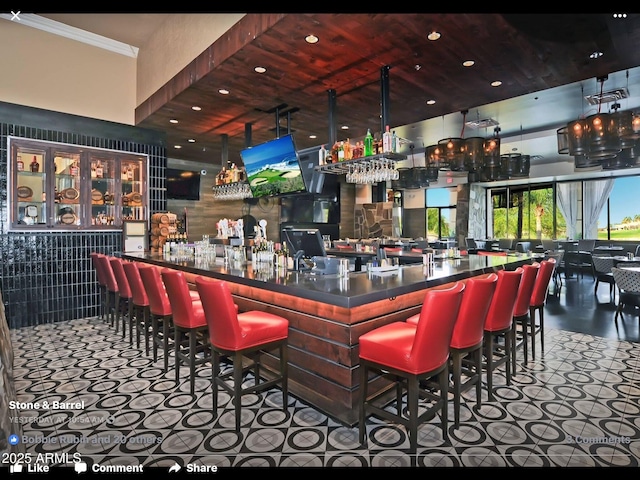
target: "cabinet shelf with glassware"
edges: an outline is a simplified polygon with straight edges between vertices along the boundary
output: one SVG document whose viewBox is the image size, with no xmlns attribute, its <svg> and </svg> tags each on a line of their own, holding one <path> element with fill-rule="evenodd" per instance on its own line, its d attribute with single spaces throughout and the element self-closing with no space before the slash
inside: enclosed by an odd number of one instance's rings
<svg viewBox="0 0 640 480">
<path fill-rule="evenodd" d="M 9 192 L 12 229 L 56 229 L 68 230 L 91 229 L 120 229 L 124 220 L 146 220 L 146 181 L 147 157 L 143 155 L 40 141 L 9 136 Z"/>
</svg>

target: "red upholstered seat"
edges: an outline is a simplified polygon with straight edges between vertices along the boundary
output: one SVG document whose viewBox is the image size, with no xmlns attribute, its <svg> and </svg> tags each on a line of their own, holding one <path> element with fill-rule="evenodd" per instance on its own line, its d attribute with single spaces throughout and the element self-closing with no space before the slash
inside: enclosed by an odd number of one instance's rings
<svg viewBox="0 0 640 480">
<path fill-rule="evenodd" d="M 465 288 L 462 301 L 454 327 L 450 344 L 450 365 L 453 383 L 451 390 L 454 398 L 455 427 L 459 427 L 461 394 L 476 385 L 476 403 L 478 408 L 481 404 L 482 351 L 485 319 L 496 288 L 498 276 L 494 272 L 488 275 L 471 278 L 465 282 Z M 407 323 L 418 323 L 420 313 L 407 319 Z M 463 382 L 462 373 L 467 379 Z"/>
<path fill-rule="evenodd" d="M 122 318 L 122 338 L 124 339 L 126 335 L 125 317 L 129 323 L 130 346 L 133 344 L 132 339 L 133 326 L 132 317 L 133 304 L 131 303 L 132 293 L 128 280 L 124 271 L 123 265 L 125 261 L 118 257 L 110 257 L 109 259 L 118 287 L 118 291 L 116 294 L 115 306 L 116 320 L 116 332 L 118 332 L 120 320 Z"/>
<path fill-rule="evenodd" d="M 227 282 L 200 277 L 196 277 L 195 281 L 197 289 L 201 297 L 205 315 L 207 321 L 212 352 L 213 416 L 217 418 L 218 386 L 232 395 L 235 408 L 235 421 L 236 431 L 240 431 L 241 421 L 241 396 L 247 393 L 260 392 L 279 384 L 283 393 L 283 411 L 288 409 L 288 383 L 287 348 L 289 329 L 289 322 L 286 318 L 266 312 L 256 310 L 239 313 L 228 286 Z M 279 372 L 273 372 L 268 381 L 260 376 L 263 353 L 275 349 L 279 350 L 280 368 Z M 220 356 L 228 356 L 233 362 L 232 372 L 220 374 Z M 252 364 L 254 379 L 251 385 L 243 386 L 244 374 Z M 245 365 L 242 360 L 246 358 L 252 361 L 251 365 Z M 233 385 L 227 384 L 229 378 L 233 378 Z"/>
<path fill-rule="evenodd" d="M 493 373 L 496 367 L 502 364 L 506 364 L 506 371 L 507 385 L 511 384 L 511 368 L 512 354 L 515 350 L 515 330 L 513 326 L 513 313 L 519 287 L 523 272 L 523 267 L 519 267 L 514 271 L 501 270 L 497 272 L 498 278 L 493 298 L 485 321 L 484 332 L 484 354 L 488 396 L 490 401 L 494 401 L 493 386 Z M 500 337 L 504 341 L 500 344 L 495 337 Z"/>
<path fill-rule="evenodd" d="M 163 269 L 161 274 L 171 306 L 174 331 L 175 365 L 175 373 L 176 383 L 179 383 L 179 369 L 181 364 L 186 364 L 189 368 L 190 392 L 193 396 L 195 389 L 195 367 L 211 360 L 210 352 L 208 327 L 201 301 L 193 301 L 184 273 L 180 271 L 168 269 Z"/>
<path fill-rule="evenodd" d="M 113 326 L 115 322 L 117 305 L 116 300 L 118 292 L 118 286 L 108 255 L 101 254 L 96 257 L 96 261 L 102 271 L 103 278 L 105 283 L 105 317 L 107 320 L 111 319 L 111 325 Z"/>
<path fill-rule="evenodd" d="M 124 262 L 123 267 L 128 280 L 132 295 L 131 302 L 133 306 L 132 312 L 136 325 L 136 347 L 140 349 L 140 343 L 141 333 L 144 333 L 145 345 L 145 354 L 149 356 L 149 341 L 151 324 L 149 312 L 149 300 L 140 275 L 137 262 Z"/>
<path fill-rule="evenodd" d="M 90 256 L 94 269 L 96 273 L 96 279 L 98 284 L 99 294 L 99 317 L 106 321 L 107 293 L 107 286 L 106 277 L 104 273 L 102 264 L 97 260 L 100 255 L 104 255 L 98 252 L 91 252 Z"/>
<path fill-rule="evenodd" d="M 171 304 L 161 277 L 161 268 L 150 265 L 144 265 L 140 264 L 139 269 L 140 275 L 146 291 L 149 301 L 149 307 L 152 324 L 152 342 L 154 363 L 157 359 L 157 355 L 158 347 L 162 347 L 164 358 L 164 371 L 168 371 L 168 360 L 169 340 L 172 334 L 173 327 L 171 322 L 172 312 Z M 189 291 L 193 301 L 199 302 L 199 297 L 197 291 Z"/>
<path fill-rule="evenodd" d="M 541 351 L 544 352 L 544 307 L 546 303 L 550 282 L 555 270 L 557 263 L 555 258 L 549 258 L 540 262 L 540 267 L 532 293 L 529 308 L 528 324 L 523 325 L 523 332 L 525 336 L 525 342 L 530 336 L 531 342 L 531 351 L 532 359 L 535 359 L 535 334 L 540 333 L 540 339 Z M 536 326 L 536 312 L 538 312 L 539 321 Z M 526 349 L 525 350 L 525 363 L 527 362 Z M 528 335 L 527 333 L 527 326 L 530 328 Z"/>
<path fill-rule="evenodd" d="M 530 265 L 523 266 L 523 273 L 517 295 L 513 313 L 514 319 L 514 330 L 519 325 L 526 325 L 529 312 L 529 307 L 532 294 L 540 266 L 539 262 L 535 262 Z M 526 337 L 526 332 L 522 332 L 522 339 L 521 343 L 523 347 L 523 353 L 526 364 L 528 353 L 528 343 Z M 511 364 L 513 375 L 517 374 L 516 373 L 515 350 L 514 350 Z M 516 345 L 519 345 L 518 340 L 518 330 L 515 331 L 516 339 Z"/>
<path fill-rule="evenodd" d="M 440 414 L 443 437 L 448 442 L 447 425 L 448 367 L 450 341 L 465 287 L 461 281 L 448 288 L 428 290 L 425 295 L 418 323 L 396 322 L 379 327 L 360 336 L 359 341 L 360 377 L 360 413 L 359 430 L 360 442 L 365 443 L 366 418 L 371 415 L 404 425 L 408 431 L 411 454 L 415 454 L 417 449 L 417 429 L 419 424 Z M 390 401 L 386 396 L 388 389 L 383 389 L 369 397 L 367 392 L 370 379 L 369 370 L 375 370 L 384 377 L 393 381 L 396 387 L 395 404 L 395 412 L 386 408 Z M 420 388 L 420 383 L 432 377 L 438 378 L 438 385 L 428 391 Z M 418 397 L 433 401 L 422 414 L 418 415 Z M 406 415 L 402 403 L 403 393 L 407 390 Z"/>
</svg>

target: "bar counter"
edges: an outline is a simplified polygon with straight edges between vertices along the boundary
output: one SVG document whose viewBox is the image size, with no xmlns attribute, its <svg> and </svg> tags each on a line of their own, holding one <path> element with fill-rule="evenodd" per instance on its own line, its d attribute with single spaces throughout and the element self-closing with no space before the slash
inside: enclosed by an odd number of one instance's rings
<svg viewBox="0 0 640 480">
<path fill-rule="evenodd" d="M 502 269 L 513 269 L 532 261 L 529 255 L 489 256 L 470 255 L 455 259 L 437 259 L 434 268 L 428 273 L 421 264 L 400 266 L 396 271 L 380 272 L 351 272 L 346 278 L 335 275 L 319 275 L 308 272 L 257 268 L 250 262 L 243 266 L 225 265 L 221 257 L 213 260 L 148 253 L 126 253 L 121 256 L 126 259 L 184 271 L 190 284 L 198 275 L 227 281 L 240 311 L 256 309 L 270 312 L 287 318 L 290 322 L 289 345 L 289 388 L 292 394 L 313 405 L 343 424 L 353 427 L 358 421 L 358 339 L 360 335 L 387 323 L 403 320 L 419 311 L 426 290 Z M 270 356 L 265 363 L 277 369 L 277 356 Z"/>
</svg>

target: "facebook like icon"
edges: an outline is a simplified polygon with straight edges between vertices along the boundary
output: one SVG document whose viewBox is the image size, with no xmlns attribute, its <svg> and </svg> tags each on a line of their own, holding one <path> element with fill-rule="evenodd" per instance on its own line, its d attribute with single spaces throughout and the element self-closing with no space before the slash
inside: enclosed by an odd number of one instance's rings
<svg viewBox="0 0 640 480">
<path fill-rule="evenodd" d="M 19 442 L 19 436 L 15 434 L 13 434 L 9 436 L 8 440 L 10 445 L 17 445 Z"/>
</svg>

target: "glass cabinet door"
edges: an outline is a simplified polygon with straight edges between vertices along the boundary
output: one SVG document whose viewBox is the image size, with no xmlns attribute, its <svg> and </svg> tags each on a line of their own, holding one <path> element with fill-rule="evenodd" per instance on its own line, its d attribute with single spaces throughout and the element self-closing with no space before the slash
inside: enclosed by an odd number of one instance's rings
<svg viewBox="0 0 640 480">
<path fill-rule="evenodd" d="M 81 204 L 81 155 L 78 153 L 56 152 L 54 155 L 53 167 L 54 165 L 54 202 L 55 206 L 54 219 L 54 224 L 59 225 L 74 225 L 78 226 L 82 225 Z"/>
<path fill-rule="evenodd" d="M 90 158 L 91 196 L 91 225 L 98 226 L 112 226 L 116 224 L 116 177 L 115 158 L 102 155 L 92 154 Z"/>
<path fill-rule="evenodd" d="M 12 206 L 12 216 L 13 222 L 22 225 L 46 225 L 48 221 L 48 212 L 46 206 L 47 178 L 46 165 L 47 151 L 28 147 L 15 148 L 12 156 L 13 162 L 13 187 L 11 192 Z"/>
<path fill-rule="evenodd" d="M 145 166 L 144 160 L 128 159 L 121 159 L 120 168 L 121 166 L 121 220 L 140 220 L 145 219 L 144 209 L 145 205 L 144 198 L 145 187 L 144 178 L 147 176 L 143 174 Z"/>
</svg>

